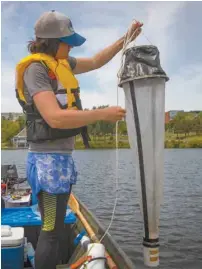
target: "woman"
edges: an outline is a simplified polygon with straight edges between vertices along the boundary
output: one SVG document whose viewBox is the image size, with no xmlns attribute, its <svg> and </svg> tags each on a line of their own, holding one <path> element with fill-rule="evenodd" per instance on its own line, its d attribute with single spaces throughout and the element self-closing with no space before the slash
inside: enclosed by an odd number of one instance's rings
<svg viewBox="0 0 202 269">
<path fill-rule="evenodd" d="M 124 38 L 122 38 L 113 44 L 91 58 L 76 59 L 68 55 L 72 47 L 83 45 L 85 38 L 74 32 L 71 22 L 67 16 L 54 11 L 44 13 L 35 24 L 35 30 L 36 40 L 29 43 L 28 48 L 31 53 L 28 57 L 22 59 L 16 68 L 16 91 L 18 100 L 22 107 L 26 115 L 27 121 L 27 137 L 29 144 L 29 150 L 27 162 L 27 175 L 29 183 L 32 187 L 33 195 L 37 195 L 40 210 L 42 217 L 42 229 L 39 237 L 35 255 L 35 269 L 55 269 L 58 259 L 58 248 L 63 232 L 66 207 L 72 184 L 76 184 L 77 173 L 72 156 L 72 151 L 74 148 L 74 135 L 81 133 L 85 144 L 87 144 L 88 137 L 85 126 L 100 120 L 114 122 L 122 119 L 125 115 L 125 110 L 120 107 L 110 107 L 103 109 L 97 109 L 89 111 L 82 111 L 79 95 L 79 86 L 74 74 L 78 74 L 90 71 L 99 68 L 108 62 L 122 49 Z M 136 34 L 133 39 L 139 35 L 142 24 L 133 25 L 132 34 L 136 29 Z"/>
</svg>

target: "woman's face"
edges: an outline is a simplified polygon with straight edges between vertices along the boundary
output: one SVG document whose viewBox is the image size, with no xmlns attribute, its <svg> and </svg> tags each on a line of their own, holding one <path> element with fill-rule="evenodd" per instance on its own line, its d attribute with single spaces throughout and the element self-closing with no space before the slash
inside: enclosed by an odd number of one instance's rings
<svg viewBox="0 0 202 269">
<path fill-rule="evenodd" d="M 59 45 L 59 47 L 57 53 L 55 57 L 57 59 L 67 59 L 70 51 L 72 47 L 68 45 L 65 43 L 61 42 Z"/>
</svg>

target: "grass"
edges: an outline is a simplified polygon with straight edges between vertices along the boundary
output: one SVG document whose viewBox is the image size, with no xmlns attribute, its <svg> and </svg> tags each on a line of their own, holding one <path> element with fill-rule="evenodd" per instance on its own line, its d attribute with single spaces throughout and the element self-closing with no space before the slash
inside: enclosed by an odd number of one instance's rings
<svg viewBox="0 0 202 269">
<path fill-rule="evenodd" d="M 176 134 L 170 133 L 165 133 L 165 148 L 202 148 L 202 134 L 200 135 L 196 135 L 195 133 L 189 134 L 190 135 L 185 137 L 185 135 L 184 134 L 180 134 L 179 133 L 178 138 Z M 92 138 L 92 140 L 90 143 L 92 149 L 113 149 L 116 147 L 115 142 L 115 137 L 110 136 L 112 137 L 102 137 L 98 137 L 95 139 Z M 127 136 L 123 136 L 119 138 L 119 148 L 130 148 L 130 147 Z M 76 149 L 84 149 L 84 147 L 81 139 L 77 139 L 76 144 Z"/>
<path fill-rule="evenodd" d="M 90 145 L 91 149 L 112 149 L 116 148 L 116 144 L 115 137 L 111 136 L 104 136 L 100 137 L 96 136 L 98 137 L 91 137 Z M 128 140 L 127 136 L 122 136 L 118 144 L 119 148 L 130 148 L 128 141 Z M 84 149 L 84 145 L 83 144 L 82 139 L 78 138 L 80 139 L 77 138 L 75 145 L 75 148 L 78 149 Z"/>
<path fill-rule="evenodd" d="M 170 133 L 166 133 L 165 140 L 165 148 L 202 148 L 202 134 L 195 135 L 197 134 L 193 133 L 189 133 L 191 134 L 185 136 L 184 134 L 180 134 L 177 136 L 176 134 Z"/>
<path fill-rule="evenodd" d="M 180 134 L 179 133 L 178 138 L 176 134 L 166 132 L 165 135 L 165 148 L 202 148 L 202 134 L 197 135 L 194 133 L 190 133 L 186 138 L 184 134 Z M 90 143 L 91 149 L 112 149 L 116 148 L 116 145 L 115 136 L 102 136 L 98 137 L 98 136 L 95 137 L 91 136 L 91 140 Z M 119 139 L 119 145 L 118 143 L 119 148 L 130 148 L 130 147 L 127 136 L 120 136 Z M 75 147 L 77 149 L 84 149 L 84 146 L 81 138 L 78 136 L 76 140 Z M 5 143 L 1 143 L 1 149 L 13 149 L 11 146 Z"/>
</svg>

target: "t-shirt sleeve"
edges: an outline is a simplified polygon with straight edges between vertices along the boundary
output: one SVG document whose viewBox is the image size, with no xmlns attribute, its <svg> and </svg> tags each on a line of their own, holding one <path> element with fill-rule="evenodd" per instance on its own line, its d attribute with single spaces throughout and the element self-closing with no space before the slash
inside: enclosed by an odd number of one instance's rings
<svg viewBox="0 0 202 269">
<path fill-rule="evenodd" d="M 44 91 L 53 91 L 53 89 L 51 85 L 50 79 L 46 70 L 44 66 L 40 63 L 33 63 L 25 70 L 24 77 L 24 82 L 28 92 L 32 98 L 36 93 Z"/>
<path fill-rule="evenodd" d="M 75 66 L 76 68 L 76 62 L 77 64 L 76 58 L 69 56 L 68 59 L 69 64 L 72 70 L 74 70 Z"/>
</svg>

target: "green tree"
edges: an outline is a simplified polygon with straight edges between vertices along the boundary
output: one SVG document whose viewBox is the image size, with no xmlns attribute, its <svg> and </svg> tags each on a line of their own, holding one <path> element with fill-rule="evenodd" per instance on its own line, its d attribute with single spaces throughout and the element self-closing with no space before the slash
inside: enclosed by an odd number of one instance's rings
<svg viewBox="0 0 202 269">
<path fill-rule="evenodd" d="M 20 130 L 20 126 L 18 121 L 4 120 L 2 120 L 1 123 L 1 128 L 2 142 L 5 143 L 9 144 L 11 143 L 11 139 L 16 135 L 17 135 L 17 132 L 18 134 Z"/>
<path fill-rule="evenodd" d="M 25 116 L 19 116 L 17 121 L 18 121 L 20 128 L 20 130 L 24 129 L 26 121 L 25 118 Z"/>
</svg>

